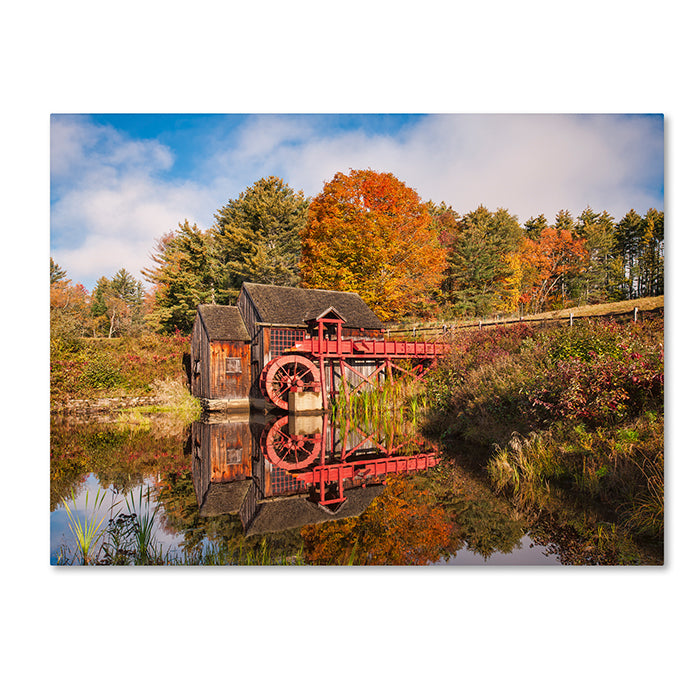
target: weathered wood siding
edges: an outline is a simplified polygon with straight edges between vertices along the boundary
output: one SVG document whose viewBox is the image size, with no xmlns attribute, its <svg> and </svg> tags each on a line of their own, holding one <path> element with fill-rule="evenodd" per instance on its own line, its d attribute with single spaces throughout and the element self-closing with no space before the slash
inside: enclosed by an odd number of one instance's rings
<svg viewBox="0 0 700 700">
<path fill-rule="evenodd" d="M 262 394 L 259 387 L 259 377 L 265 362 L 264 363 L 265 352 L 263 338 L 263 328 L 259 327 L 260 317 L 251 300 L 245 290 L 241 290 L 236 305 L 239 309 L 244 323 L 248 332 L 251 337 L 250 352 L 250 397 L 261 398 Z M 268 338 L 268 348 L 269 346 L 269 336 Z"/>
<path fill-rule="evenodd" d="M 271 353 L 271 334 L 273 327 L 262 325 L 261 317 L 246 290 L 242 289 L 239 295 L 236 305 L 239 309 L 244 323 L 251 337 L 250 356 L 250 396 L 256 398 L 264 398 L 259 382 L 262 371 L 267 363 L 277 357 Z M 365 330 L 343 327 L 343 337 L 364 338 L 382 338 L 382 333 L 378 330 Z M 377 363 L 373 361 L 359 359 L 351 363 L 363 376 L 369 376 L 376 369 Z M 350 388 L 355 386 L 362 380 L 353 373 L 348 371 L 346 375 Z M 335 385 L 339 389 L 342 385 L 342 379 L 336 370 Z M 330 369 L 326 368 L 326 380 L 327 386 L 332 386 Z M 290 326 L 289 330 L 300 328 Z"/>
<path fill-rule="evenodd" d="M 247 398 L 250 393 L 250 346 L 240 341 L 215 341 L 210 344 L 207 381 L 208 391 L 206 398 L 223 399 L 232 399 Z"/>
<path fill-rule="evenodd" d="M 194 397 L 207 397 L 206 388 L 208 385 L 208 371 L 209 357 L 208 346 L 209 342 L 199 313 L 196 314 L 191 341 L 191 392 Z"/>
<path fill-rule="evenodd" d="M 192 395 L 199 398 L 222 399 L 247 399 L 250 394 L 251 379 L 250 366 L 250 346 L 242 341 L 210 341 L 199 312 L 194 321 L 191 343 L 191 389 Z M 235 361 L 230 363 L 229 358 Z"/>
</svg>

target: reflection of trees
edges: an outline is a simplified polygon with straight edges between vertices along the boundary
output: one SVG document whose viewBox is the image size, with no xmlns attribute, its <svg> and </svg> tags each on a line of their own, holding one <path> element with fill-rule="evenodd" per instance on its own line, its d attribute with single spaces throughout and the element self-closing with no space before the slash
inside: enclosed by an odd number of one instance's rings
<svg viewBox="0 0 700 700">
<path fill-rule="evenodd" d="M 238 554 L 259 551 L 264 538 L 267 552 L 276 560 L 294 556 L 304 544 L 304 561 L 319 564 L 335 564 L 347 562 L 351 556 L 356 564 L 427 564 L 453 554 L 466 543 L 471 550 L 487 558 L 496 551 L 511 552 L 522 536 L 521 523 L 513 518 L 508 507 L 477 479 L 444 461 L 439 468 L 390 478 L 383 493 L 372 502 L 362 515 L 286 531 L 246 537 L 239 514 L 200 517 L 188 456 L 183 454 L 181 432 L 177 430 L 133 429 L 114 423 L 65 423 L 53 420 L 51 434 L 51 508 L 55 508 L 62 496 L 69 497 L 71 486 L 77 492 L 88 474 L 95 472 L 102 488 L 125 492 L 152 478 L 163 509 L 159 515 L 163 530 L 182 534 L 186 549 L 192 550 L 206 542 L 230 560 L 238 561 Z M 382 436 L 387 444 L 409 450 L 420 447 L 412 431 L 383 425 Z"/>
<path fill-rule="evenodd" d="M 461 508 L 453 512 L 455 520 L 459 528 L 459 536 L 467 545 L 469 550 L 487 558 L 497 551 L 507 554 L 517 547 L 523 535 L 522 525 L 505 513 L 499 505 L 489 500 L 479 500 L 463 503 Z"/>
<path fill-rule="evenodd" d="M 306 527 L 302 530 L 305 562 L 323 564 L 347 563 L 352 556 L 354 564 L 426 564 L 454 554 L 466 544 L 468 549 L 486 558 L 497 552 L 509 553 L 517 546 L 523 534 L 522 523 L 513 517 L 508 506 L 477 479 L 461 470 L 444 463 L 439 469 L 388 479 L 386 490 L 358 517 Z"/>
<path fill-rule="evenodd" d="M 354 564 L 425 564 L 437 561 L 442 557 L 454 555 L 465 544 L 472 551 L 486 558 L 497 552 L 510 553 L 518 544 L 523 534 L 522 523 L 513 517 L 508 506 L 477 479 L 462 470 L 443 464 L 441 468 L 413 475 L 397 477 L 388 481 L 387 488 L 360 517 L 305 527 L 302 531 L 305 562 L 317 564 L 343 564 L 352 559 Z"/>
<path fill-rule="evenodd" d="M 448 515 L 428 490 L 418 488 L 416 481 L 408 477 L 392 477 L 387 480 L 387 488 L 360 516 L 306 527 L 302 531 L 305 563 L 330 564 L 347 563 L 351 558 L 355 564 L 382 564 L 403 565 L 424 564 L 436 561 L 446 554 L 455 552 L 458 546 L 455 529 Z"/>
<path fill-rule="evenodd" d="M 72 487 L 77 493 L 80 484 L 88 474 L 94 473 L 103 489 L 108 489 L 123 493 L 142 484 L 147 477 L 170 471 L 189 471 L 189 465 L 184 459 L 182 453 L 182 439 L 179 432 L 168 435 L 148 429 L 133 430 L 118 423 L 72 422 L 52 421 L 50 438 L 51 452 L 51 509 L 55 508 L 60 502 L 62 497 L 68 498 Z"/>
</svg>

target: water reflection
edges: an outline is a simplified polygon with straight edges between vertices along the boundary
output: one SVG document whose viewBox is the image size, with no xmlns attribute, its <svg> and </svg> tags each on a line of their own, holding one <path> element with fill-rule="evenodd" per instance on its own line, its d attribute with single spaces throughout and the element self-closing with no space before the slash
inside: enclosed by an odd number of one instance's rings
<svg viewBox="0 0 700 700">
<path fill-rule="evenodd" d="M 423 440 L 414 423 L 393 415 L 370 422 L 331 420 L 329 416 L 307 417 L 253 414 L 239 417 L 214 417 L 185 426 L 157 414 L 147 419 L 83 423 L 51 421 L 51 551 L 54 564 L 61 546 L 70 541 L 62 500 L 74 491 L 83 501 L 98 489 L 109 491 L 109 518 L 143 488 L 148 488 L 157 507 L 154 536 L 169 556 L 152 563 L 231 563 L 231 553 L 258 551 L 263 543 L 271 561 L 294 560 L 309 564 L 512 564 L 559 563 L 558 556 L 524 538 L 529 528 L 504 500 L 495 497 L 485 480 L 441 460 L 434 446 Z M 222 555 L 206 562 L 195 556 L 209 547 Z"/>
<path fill-rule="evenodd" d="M 191 425 L 191 456 L 192 472 L 199 513 L 203 517 L 231 514 L 238 515 L 247 536 L 300 528 L 311 524 L 359 516 L 383 490 L 387 475 L 413 473 L 437 465 L 437 453 L 434 447 L 408 433 L 400 434 L 384 425 L 362 428 L 347 421 L 333 423 L 328 416 L 290 416 L 229 419 L 225 422 L 196 422 Z"/>
</svg>

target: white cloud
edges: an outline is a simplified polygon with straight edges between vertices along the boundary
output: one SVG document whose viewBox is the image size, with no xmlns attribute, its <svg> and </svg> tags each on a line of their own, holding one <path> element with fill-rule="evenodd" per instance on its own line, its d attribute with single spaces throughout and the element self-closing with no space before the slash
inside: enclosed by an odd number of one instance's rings
<svg viewBox="0 0 700 700">
<path fill-rule="evenodd" d="M 661 195 L 650 191 L 649 179 L 663 168 L 663 141 L 656 125 L 630 117 L 565 115 L 431 115 L 403 133 L 401 138 L 352 132 L 333 134 L 311 133 L 293 118 L 258 118 L 249 124 L 244 137 L 235 147 L 216 156 L 221 173 L 246 173 L 249 177 L 243 188 L 259 177 L 275 173 L 308 195 L 315 195 L 336 172 L 368 168 L 392 172 L 427 200 L 444 201 L 463 214 L 482 204 L 493 209 L 503 206 L 523 220 L 543 213 L 552 221 L 559 209 L 569 209 L 575 217 L 587 206 L 607 211 L 618 219 L 632 207 L 643 212 L 651 206 L 663 208 Z"/>
<path fill-rule="evenodd" d="M 462 215 L 482 204 L 491 209 L 504 206 L 522 222 L 543 212 L 551 222 L 559 209 L 569 209 L 575 217 L 589 204 L 596 211 L 608 210 L 617 220 L 633 207 L 642 214 L 650 207 L 664 208 L 661 194 L 653 190 L 653 179 L 663 168 L 663 138 L 658 122 L 629 117 L 560 115 L 447 115 L 430 115 L 394 136 L 353 131 L 323 132 L 323 118 L 276 115 L 253 116 L 199 161 L 202 181 L 170 182 L 167 178 L 174 159 L 168 148 L 153 140 L 134 140 L 109 127 L 97 126 L 85 118 L 64 118 L 52 121 L 52 255 L 74 278 L 90 285 L 101 274 L 111 275 L 122 265 L 135 274 L 147 263 L 156 238 L 186 218 L 206 229 L 218 208 L 263 176 L 276 175 L 312 197 L 339 171 L 368 168 L 392 172 L 426 200 L 444 201 Z"/>
<path fill-rule="evenodd" d="M 208 220 L 215 205 L 208 191 L 195 183 L 169 183 L 160 176 L 172 165 L 173 156 L 166 147 L 153 140 L 130 140 L 112 128 L 93 125 L 82 117 L 54 120 L 52 124 L 52 206 L 51 211 L 52 257 L 69 272 L 70 277 L 91 287 L 100 275 L 110 276 L 122 266 L 138 277 L 141 269 L 149 263 L 149 256 L 157 238 L 187 219 L 198 224 L 204 217 Z"/>
</svg>

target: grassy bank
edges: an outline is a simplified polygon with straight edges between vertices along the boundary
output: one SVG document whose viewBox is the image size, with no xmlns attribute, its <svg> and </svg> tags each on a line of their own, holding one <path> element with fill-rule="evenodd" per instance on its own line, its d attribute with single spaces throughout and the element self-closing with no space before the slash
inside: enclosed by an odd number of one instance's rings
<svg viewBox="0 0 700 700">
<path fill-rule="evenodd" d="M 182 364 L 183 353 L 189 351 L 189 337 L 179 335 L 171 336 L 148 335 L 135 338 L 87 338 L 68 341 L 52 337 L 50 353 L 50 388 L 52 409 L 67 405 L 73 401 L 113 398 L 147 397 L 152 399 L 152 403 L 165 406 L 186 404 L 186 379 Z"/>
<path fill-rule="evenodd" d="M 662 547 L 664 526 L 664 466 L 663 317 L 634 324 L 605 321 L 586 321 L 565 328 L 536 329 L 521 324 L 462 334 L 436 371 L 430 375 L 427 390 L 431 408 L 427 422 L 428 433 L 452 442 L 492 446 L 487 471 L 496 490 L 509 496 L 519 508 L 573 524 L 578 505 L 596 510 L 596 518 L 587 517 L 576 526 L 587 530 L 604 528 L 609 535 L 621 540 L 630 537 L 658 549 Z"/>
</svg>

